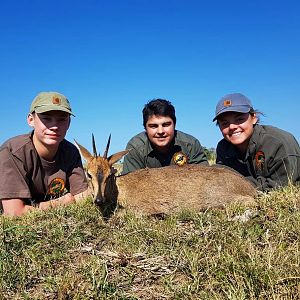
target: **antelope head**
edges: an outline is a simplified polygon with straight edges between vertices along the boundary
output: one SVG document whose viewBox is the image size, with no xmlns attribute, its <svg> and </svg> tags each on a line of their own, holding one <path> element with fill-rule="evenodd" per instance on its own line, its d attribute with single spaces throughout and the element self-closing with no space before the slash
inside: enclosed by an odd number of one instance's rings
<svg viewBox="0 0 300 300">
<path fill-rule="evenodd" d="M 86 168 L 86 173 L 89 183 L 91 189 L 93 193 L 93 200 L 97 205 L 101 205 L 106 202 L 107 198 L 110 196 L 109 185 L 114 181 L 115 177 L 116 170 L 112 167 L 114 163 L 121 159 L 124 155 L 128 153 L 128 150 L 123 151 L 116 153 L 112 155 L 107 158 L 110 142 L 111 134 L 109 137 L 106 148 L 102 157 L 97 153 L 96 146 L 94 137 L 92 134 L 93 155 L 85 148 L 75 141 L 83 157 L 87 161 Z"/>
</svg>

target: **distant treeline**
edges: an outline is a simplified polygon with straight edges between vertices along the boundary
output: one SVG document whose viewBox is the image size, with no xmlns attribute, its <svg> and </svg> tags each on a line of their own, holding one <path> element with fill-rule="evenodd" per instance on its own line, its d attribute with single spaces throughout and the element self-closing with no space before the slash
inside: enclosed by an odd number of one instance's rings
<svg viewBox="0 0 300 300">
<path fill-rule="evenodd" d="M 208 148 L 203 146 L 204 151 L 207 157 L 208 161 L 213 162 L 215 162 L 216 158 L 216 149 L 214 148 Z"/>
</svg>

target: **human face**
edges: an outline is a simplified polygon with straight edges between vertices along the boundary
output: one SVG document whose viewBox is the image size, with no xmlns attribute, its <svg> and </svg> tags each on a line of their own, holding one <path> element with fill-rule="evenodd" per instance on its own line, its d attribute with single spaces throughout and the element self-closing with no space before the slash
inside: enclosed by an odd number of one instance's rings
<svg viewBox="0 0 300 300">
<path fill-rule="evenodd" d="M 218 117 L 218 124 L 224 138 L 235 146 L 243 153 L 245 153 L 247 149 L 249 141 L 252 135 L 254 130 L 254 126 L 257 122 L 256 114 L 245 113 L 233 112 L 225 112 Z"/>
<path fill-rule="evenodd" d="M 50 111 L 43 113 L 37 113 L 29 114 L 27 120 L 29 125 L 34 128 L 34 133 L 33 140 L 37 149 L 40 144 L 47 148 L 51 149 L 52 148 L 57 149 L 60 143 L 64 138 L 69 127 L 70 123 L 70 117 L 69 113 L 61 111 Z"/>
<path fill-rule="evenodd" d="M 154 115 L 150 116 L 146 123 L 146 124 L 145 128 L 149 139 L 155 149 L 159 151 L 164 153 L 168 151 L 171 143 L 174 139 L 175 125 L 172 119 L 168 116 L 165 116 Z"/>
</svg>

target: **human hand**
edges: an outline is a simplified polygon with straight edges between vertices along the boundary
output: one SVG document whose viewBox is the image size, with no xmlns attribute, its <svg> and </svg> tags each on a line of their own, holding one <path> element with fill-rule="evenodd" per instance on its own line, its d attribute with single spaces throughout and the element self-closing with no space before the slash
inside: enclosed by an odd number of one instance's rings
<svg viewBox="0 0 300 300">
<path fill-rule="evenodd" d="M 48 201 L 42 202 L 39 204 L 39 208 L 43 210 L 46 210 L 50 208 L 54 208 L 60 206 L 66 206 L 74 202 L 75 202 L 75 197 L 70 193 L 68 193 L 64 195 L 56 199 L 55 199 Z"/>
<path fill-rule="evenodd" d="M 74 202 L 76 202 L 75 197 L 70 193 L 68 193 L 66 194 L 55 200 L 53 200 L 59 202 L 60 205 L 66 206 Z"/>
</svg>

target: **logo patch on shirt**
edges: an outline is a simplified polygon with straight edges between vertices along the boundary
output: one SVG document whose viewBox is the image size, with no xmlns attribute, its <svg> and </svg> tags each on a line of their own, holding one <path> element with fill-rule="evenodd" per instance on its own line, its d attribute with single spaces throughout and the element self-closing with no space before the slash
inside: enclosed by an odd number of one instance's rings
<svg viewBox="0 0 300 300">
<path fill-rule="evenodd" d="M 53 198 L 57 198 L 63 195 L 64 194 L 65 184 L 64 180 L 60 178 L 54 178 L 50 183 L 48 186 L 47 196 L 53 199 Z"/>
<path fill-rule="evenodd" d="M 255 156 L 255 164 L 257 169 L 261 171 L 263 169 L 265 161 L 265 155 L 263 151 L 258 151 Z"/>
<path fill-rule="evenodd" d="M 61 103 L 61 99 L 59 97 L 55 96 L 54 98 L 53 96 L 52 102 L 53 104 L 60 105 Z"/>
<path fill-rule="evenodd" d="M 230 100 L 224 100 L 223 103 L 224 106 L 227 107 L 232 105 L 232 101 Z"/>
<path fill-rule="evenodd" d="M 176 152 L 173 156 L 172 158 L 175 164 L 179 166 L 183 166 L 183 165 L 187 164 L 188 160 L 187 156 L 182 152 Z"/>
</svg>

